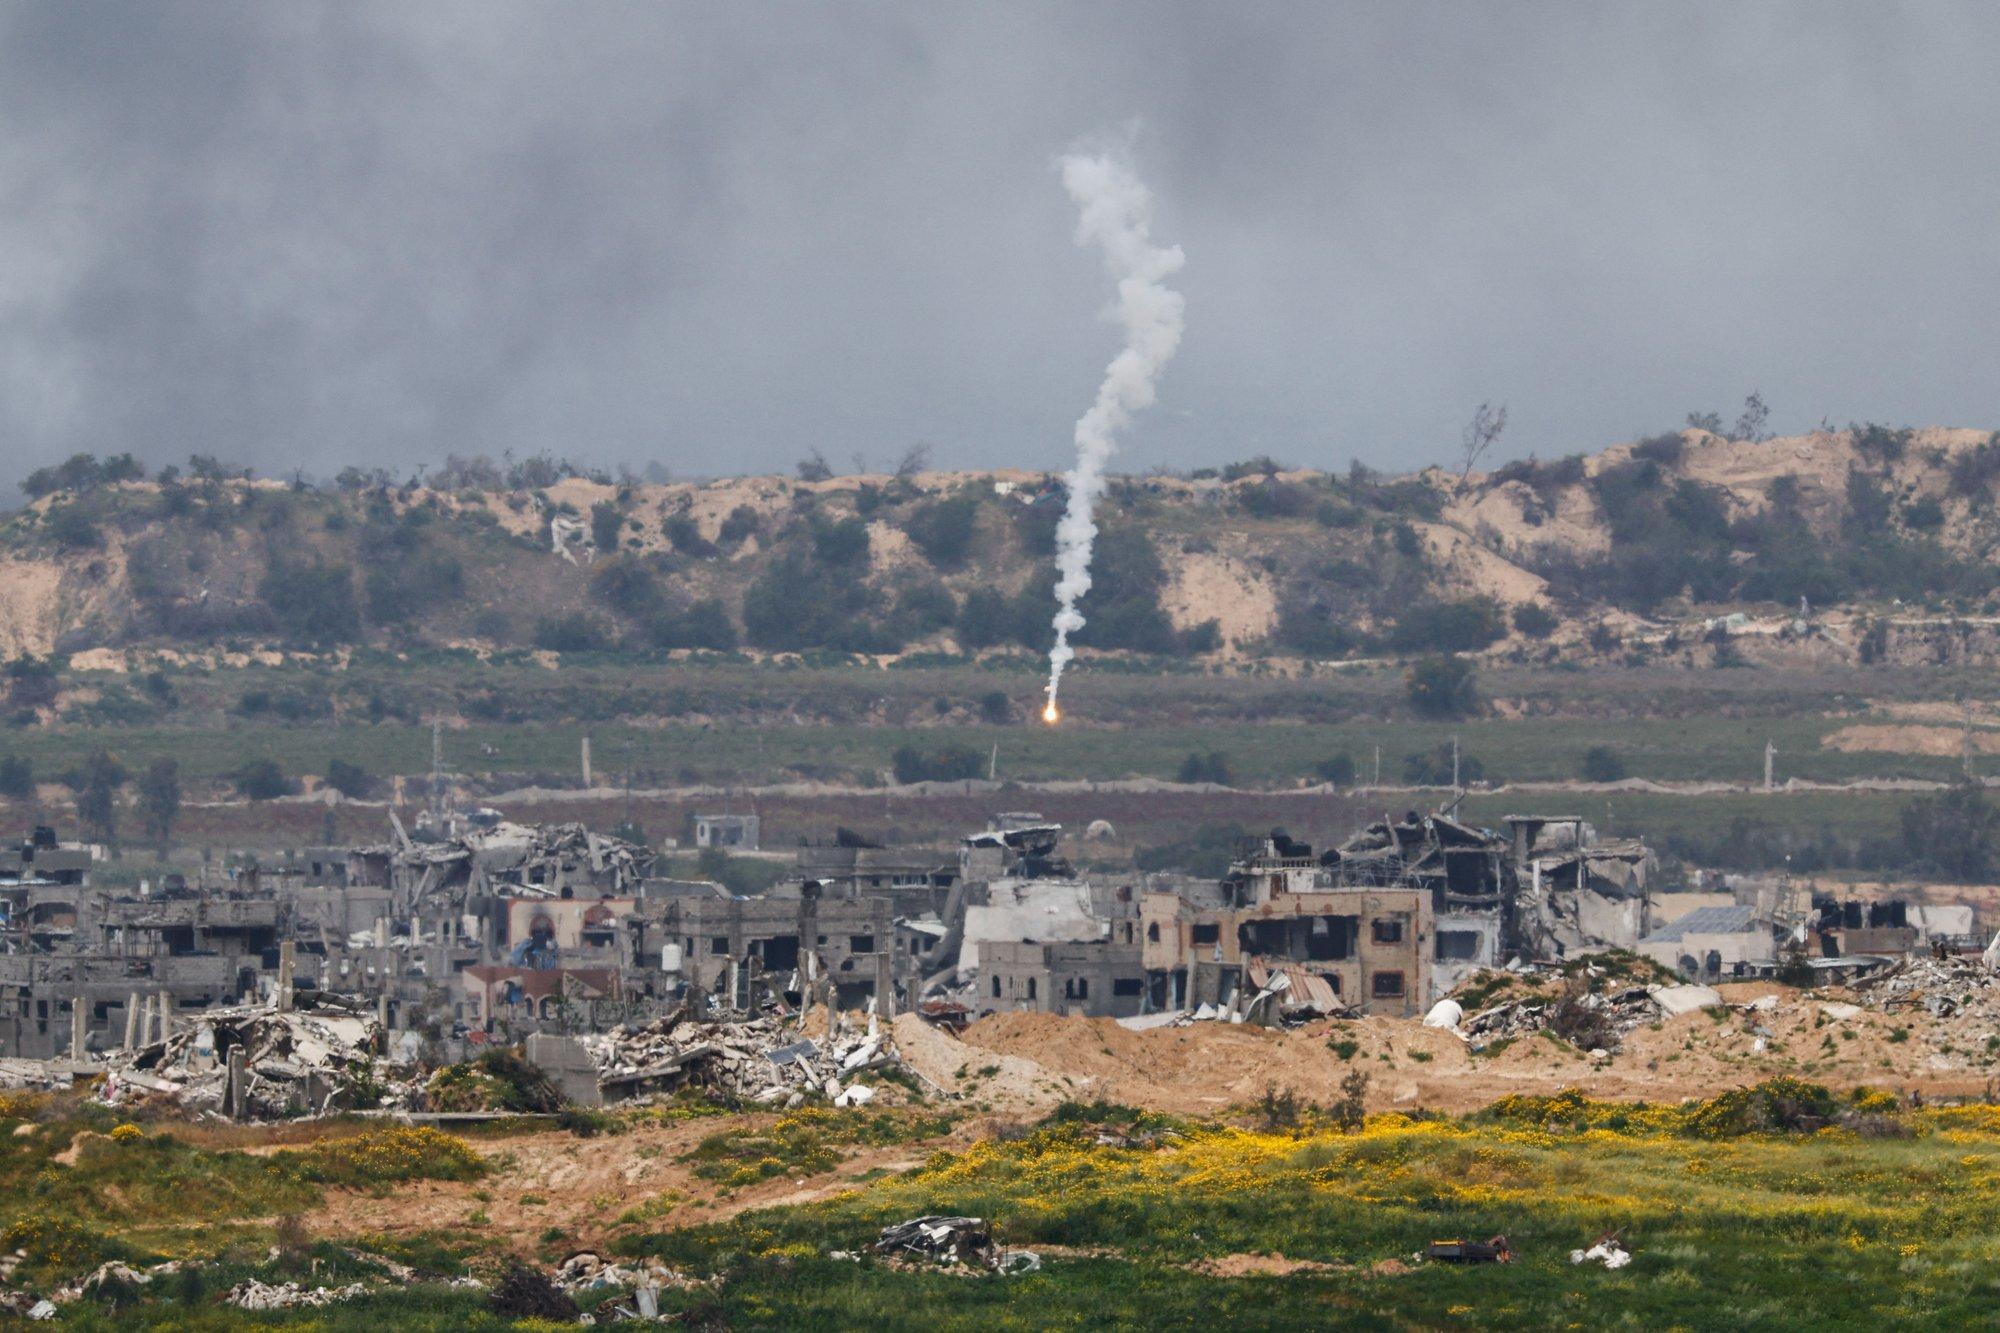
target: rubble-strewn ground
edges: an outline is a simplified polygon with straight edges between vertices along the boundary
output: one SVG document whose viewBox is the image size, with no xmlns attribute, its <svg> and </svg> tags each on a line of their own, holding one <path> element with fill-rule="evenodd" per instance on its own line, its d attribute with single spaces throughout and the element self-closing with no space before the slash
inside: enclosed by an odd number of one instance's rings
<svg viewBox="0 0 2000 1333">
<path fill-rule="evenodd" d="M 1380 1113 L 1355 1133 L 1310 1108 L 1265 1121 L 1253 1107 L 1187 1117 L 1070 1102 L 1047 1117 L 967 1116 L 938 1136 L 933 1111 L 820 1111 L 788 1129 L 781 1114 L 697 1114 L 692 1106 L 610 1116 L 585 1136 L 549 1125 L 470 1137 L 322 1122 L 302 1149 L 299 1130 L 228 1129 L 226 1143 L 269 1133 L 291 1143 L 266 1153 L 202 1146 L 204 1131 L 164 1124 L 95 1130 L 112 1113 L 37 1097 L 0 1106 L 0 1246 L 6 1302 L 58 1297 L 58 1322 L 87 1327 L 500 1328 L 514 1325 L 489 1307 L 500 1288 L 612 1316 L 644 1274 L 665 1313 L 697 1327 L 921 1329 L 1230 1326 L 1569 1327 L 1935 1327 L 1983 1322 L 1993 1300 L 1991 1191 L 2000 1178 L 2000 1107 L 1918 1108 L 1885 1093 L 1840 1094 L 1779 1078 L 1742 1093 L 1653 1107 L 1570 1095 L 1510 1097 L 1468 1117 Z M 975 1218 L 1026 1273 L 1005 1277 L 872 1250 L 883 1228 L 936 1214 Z M 1431 1240 L 1506 1235 L 1516 1260 L 1507 1266 L 1448 1268 L 1417 1257 Z M 799 1171 L 732 1188 L 712 1168 L 758 1161 L 775 1152 Z M 1615 1272 L 1569 1258 L 1614 1231 L 1633 1260 Z M 855 1143 L 907 1129 L 910 1141 Z"/>
</svg>

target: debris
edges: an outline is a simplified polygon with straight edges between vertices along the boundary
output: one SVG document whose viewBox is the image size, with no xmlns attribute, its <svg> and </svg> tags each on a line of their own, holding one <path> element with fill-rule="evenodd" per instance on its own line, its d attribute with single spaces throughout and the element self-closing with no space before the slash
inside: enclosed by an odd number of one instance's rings
<svg viewBox="0 0 2000 1333">
<path fill-rule="evenodd" d="M 1514 1257 L 1505 1235 L 1497 1235 L 1484 1242 L 1455 1239 L 1430 1242 L 1422 1257 L 1434 1262 L 1467 1264 L 1480 1263 L 1510 1263 Z"/>
<path fill-rule="evenodd" d="M 1653 1000 L 1668 1017 L 1676 1016 L 1699 1009 L 1722 1005 L 1724 1001 L 1719 991 L 1704 985 L 1685 984 L 1659 987 L 1650 992 Z"/>
<path fill-rule="evenodd" d="M 1571 1251 L 1569 1258 L 1572 1264 L 1599 1263 L 1608 1270 L 1617 1270 L 1631 1263 L 1632 1255 L 1624 1248 L 1616 1233 L 1607 1233 L 1596 1241 L 1587 1249 Z"/>
<path fill-rule="evenodd" d="M 579 1038 L 597 1065 L 600 1086 L 608 1100 L 675 1091 L 684 1086 L 702 1086 L 767 1105 L 795 1095 L 823 1095 L 843 1106 L 864 1104 L 876 1095 L 877 1088 L 842 1086 L 843 1077 L 901 1064 L 887 1033 L 844 1033 L 845 1020 L 835 1015 L 834 1031 L 822 1042 L 801 1039 L 779 1018 L 765 1017 L 733 1022 L 700 1022 L 680 1011 L 640 1026 L 622 1025 L 602 1034 L 588 1034 Z"/>
<path fill-rule="evenodd" d="M 1455 1000 L 1447 998 L 1438 1001 L 1426 1015 L 1423 1021 L 1426 1027 L 1457 1031 L 1464 1014 L 1463 1006 Z"/>
<path fill-rule="evenodd" d="M 27 1318 L 36 1321 L 44 1321 L 54 1319 L 58 1312 L 57 1308 L 52 1302 L 45 1298 L 36 1302 L 27 1312 Z"/>
<path fill-rule="evenodd" d="M 1040 1256 L 1028 1251 L 999 1251 L 994 1245 L 984 1218 L 929 1215 L 883 1228 L 874 1251 L 898 1257 L 913 1256 L 939 1265 L 982 1267 L 1006 1276 L 1039 1270 Z"/>
<path fill-rule="evenodd" d="M 201 1025 L 114 1057 L 99 1097 L 113 1106 L 160 1095 L 186 1111 L 209 1112 L 240 1120 L 272 1119 L 295 1115 L 318 1115 L 351 1105 L 354 1084 L 372 1077 L 384 1044 L 378 1023 L 320 995 L 311 1010 L 283 1011 L 273 1005 L 205 1010 Z M 401 1106 L 409 1088 L 390 1085 L 384 1103 Z"/>
<path fill-rule="evenodd" d="M 318 1287 L 304 1288 L 295 1282 L 269 1285 L 251 1277 L 232 1288 L 225 1298 L 226 1303 L 247 1310 L 277 1310 L 301 1307 L 321 1307 L 354 1299 L 367 1294 L 367 1285 L 357 1282 L 341 1288 Z"/>
<path fill-rule="evenodd" d="M 576 1302 L 540 1271 L 516 1261 L 511 1263 L 489 1297 L 488 1306 L 493 1313 L 514 1319 L 542 1319 L 564 1322 L 576 1321 L 580 1312 Z"/>
</svg>

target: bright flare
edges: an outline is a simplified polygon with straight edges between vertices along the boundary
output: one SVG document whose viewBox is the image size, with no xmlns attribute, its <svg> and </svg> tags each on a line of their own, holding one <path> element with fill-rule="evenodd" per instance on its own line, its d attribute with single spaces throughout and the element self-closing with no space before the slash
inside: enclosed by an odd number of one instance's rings
<svg viewBox="0 0 2000 1333">
<path fill-rule="evenodd" d="M 1075 425 L 1076 465 L 1067 476 L 1068 504 L 1056 532 L 1058 580 L 1045 721 L 1057 721 L 1056 702 L 1063 670 L 1074 654 L 1068 639 L 1086 623 L 1077 604 L 1091 587 L 1090 562 L 1097 529 L 1093 520 L 1094 503 L 1104 489 L 1104 468 L 1116 446 L 1116 435 L 1134 413 L 1154 403 L 1156 378 L 1176 350 L 1182 334 L 1184 299 L 1164 282 L 1184 264 L 1180 248 L 1154 246 L 1150 234 L 1152 197 L 1118 152 L 1072 152 L 1060 161 L 1065 187 L 1080 211 L 1076 243 L 1098 245 L 1117 288 L 1117 300 L 1106 315 L 1124 328 L 1125 345 L 1108 367 L 1094 404 Z"/>
<path fill-rule="evenodd" d="M 1056 704 L 1052 699 L 1045 707 L 1042 713 L 1043 720 L 1047 723 L 1052 725 L 1058 722 L 1060 715 Z"/>
</svg>

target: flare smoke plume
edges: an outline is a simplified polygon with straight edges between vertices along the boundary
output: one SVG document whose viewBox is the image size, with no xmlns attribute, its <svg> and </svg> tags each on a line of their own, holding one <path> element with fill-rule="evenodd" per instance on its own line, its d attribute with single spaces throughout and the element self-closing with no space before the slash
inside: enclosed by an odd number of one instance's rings
<svg viewBox="0 0 2000 1333">
<path fill-rule="evenodd" d="M 1095 536 L 1094 505 L 1104 486 L 1104 468 L 1132 414 L 1154 403 L 1156 378 L 1177 349 L 1183 331 L 1184 297 L 1163 283 L 1185 263 L 1181 248 L 1155 246 L 1150 236 L 1152 196 L 1120 155 L 1074 152 L 1060 159 L 1064 185 L 1080 211 L 1076 244 L 1097 244 L 1117 285 L 1117 301 L 1106 314 L 1124 327 L 1126 344 L 1109 365 L 1094 403 L 1075 425 L 1076 465 L 1067 475 L 1068 505 L 1056 531 L 1058 580 L 1045 719 L 1053 723 L 1058 718 L 1057 697 L 1063 670 L 1074 655 L 1068 638 L 1086 623 L 1076 605 L 1091 587 L 1090 565 Z"/>
</svg>

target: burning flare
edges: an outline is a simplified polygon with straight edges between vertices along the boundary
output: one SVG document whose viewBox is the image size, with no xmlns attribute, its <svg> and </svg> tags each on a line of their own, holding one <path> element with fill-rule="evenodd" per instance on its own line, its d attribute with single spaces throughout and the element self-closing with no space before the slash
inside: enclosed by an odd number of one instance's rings
<svg viewBox="0 0 2000 1333">
<path fill-rule="evenodd" d="M 1125 345 L 1108 367 L 1094 403 L 1075 426 L 1076 466 L 1067 474 L 1068 506 L 1056 530 L 1058 580 L 1045 720 L 1053 724 L 1059 717 L 1056 703 L 1063 670 L 1074 655 L 1068 638 L 1086 623 L 1076 606 L 1091 587 L 1090 563 L 1097 530 L 1093 520 L 1094 503 L 1104 488 L 1103 468 L 1116 447 L 1116 435 L 1134 413 L 1154 403 L 1156 378 L 1176 350 L 1183 330 L 1184 297 L 1162 284 L 1185 263 L 1180 247 L 1156 247 L 1150 237 L 1152 198 L 1119 153 L 1074 151 L 1060 159 L 1064 185 L 1080 211 L 1075 241 L 1099 246 L 1117 286 L 1117 301 L 1107 315 L 1125 328 Z"/>
<path fill-rule="evenodd" d="M 1051 725 L 1056 724 L 1060 719 L 1060 713 L 1055 702 L 1052 698 L 1042 712 L 1042 717 L 1045 722 Z"/>
</svg>

